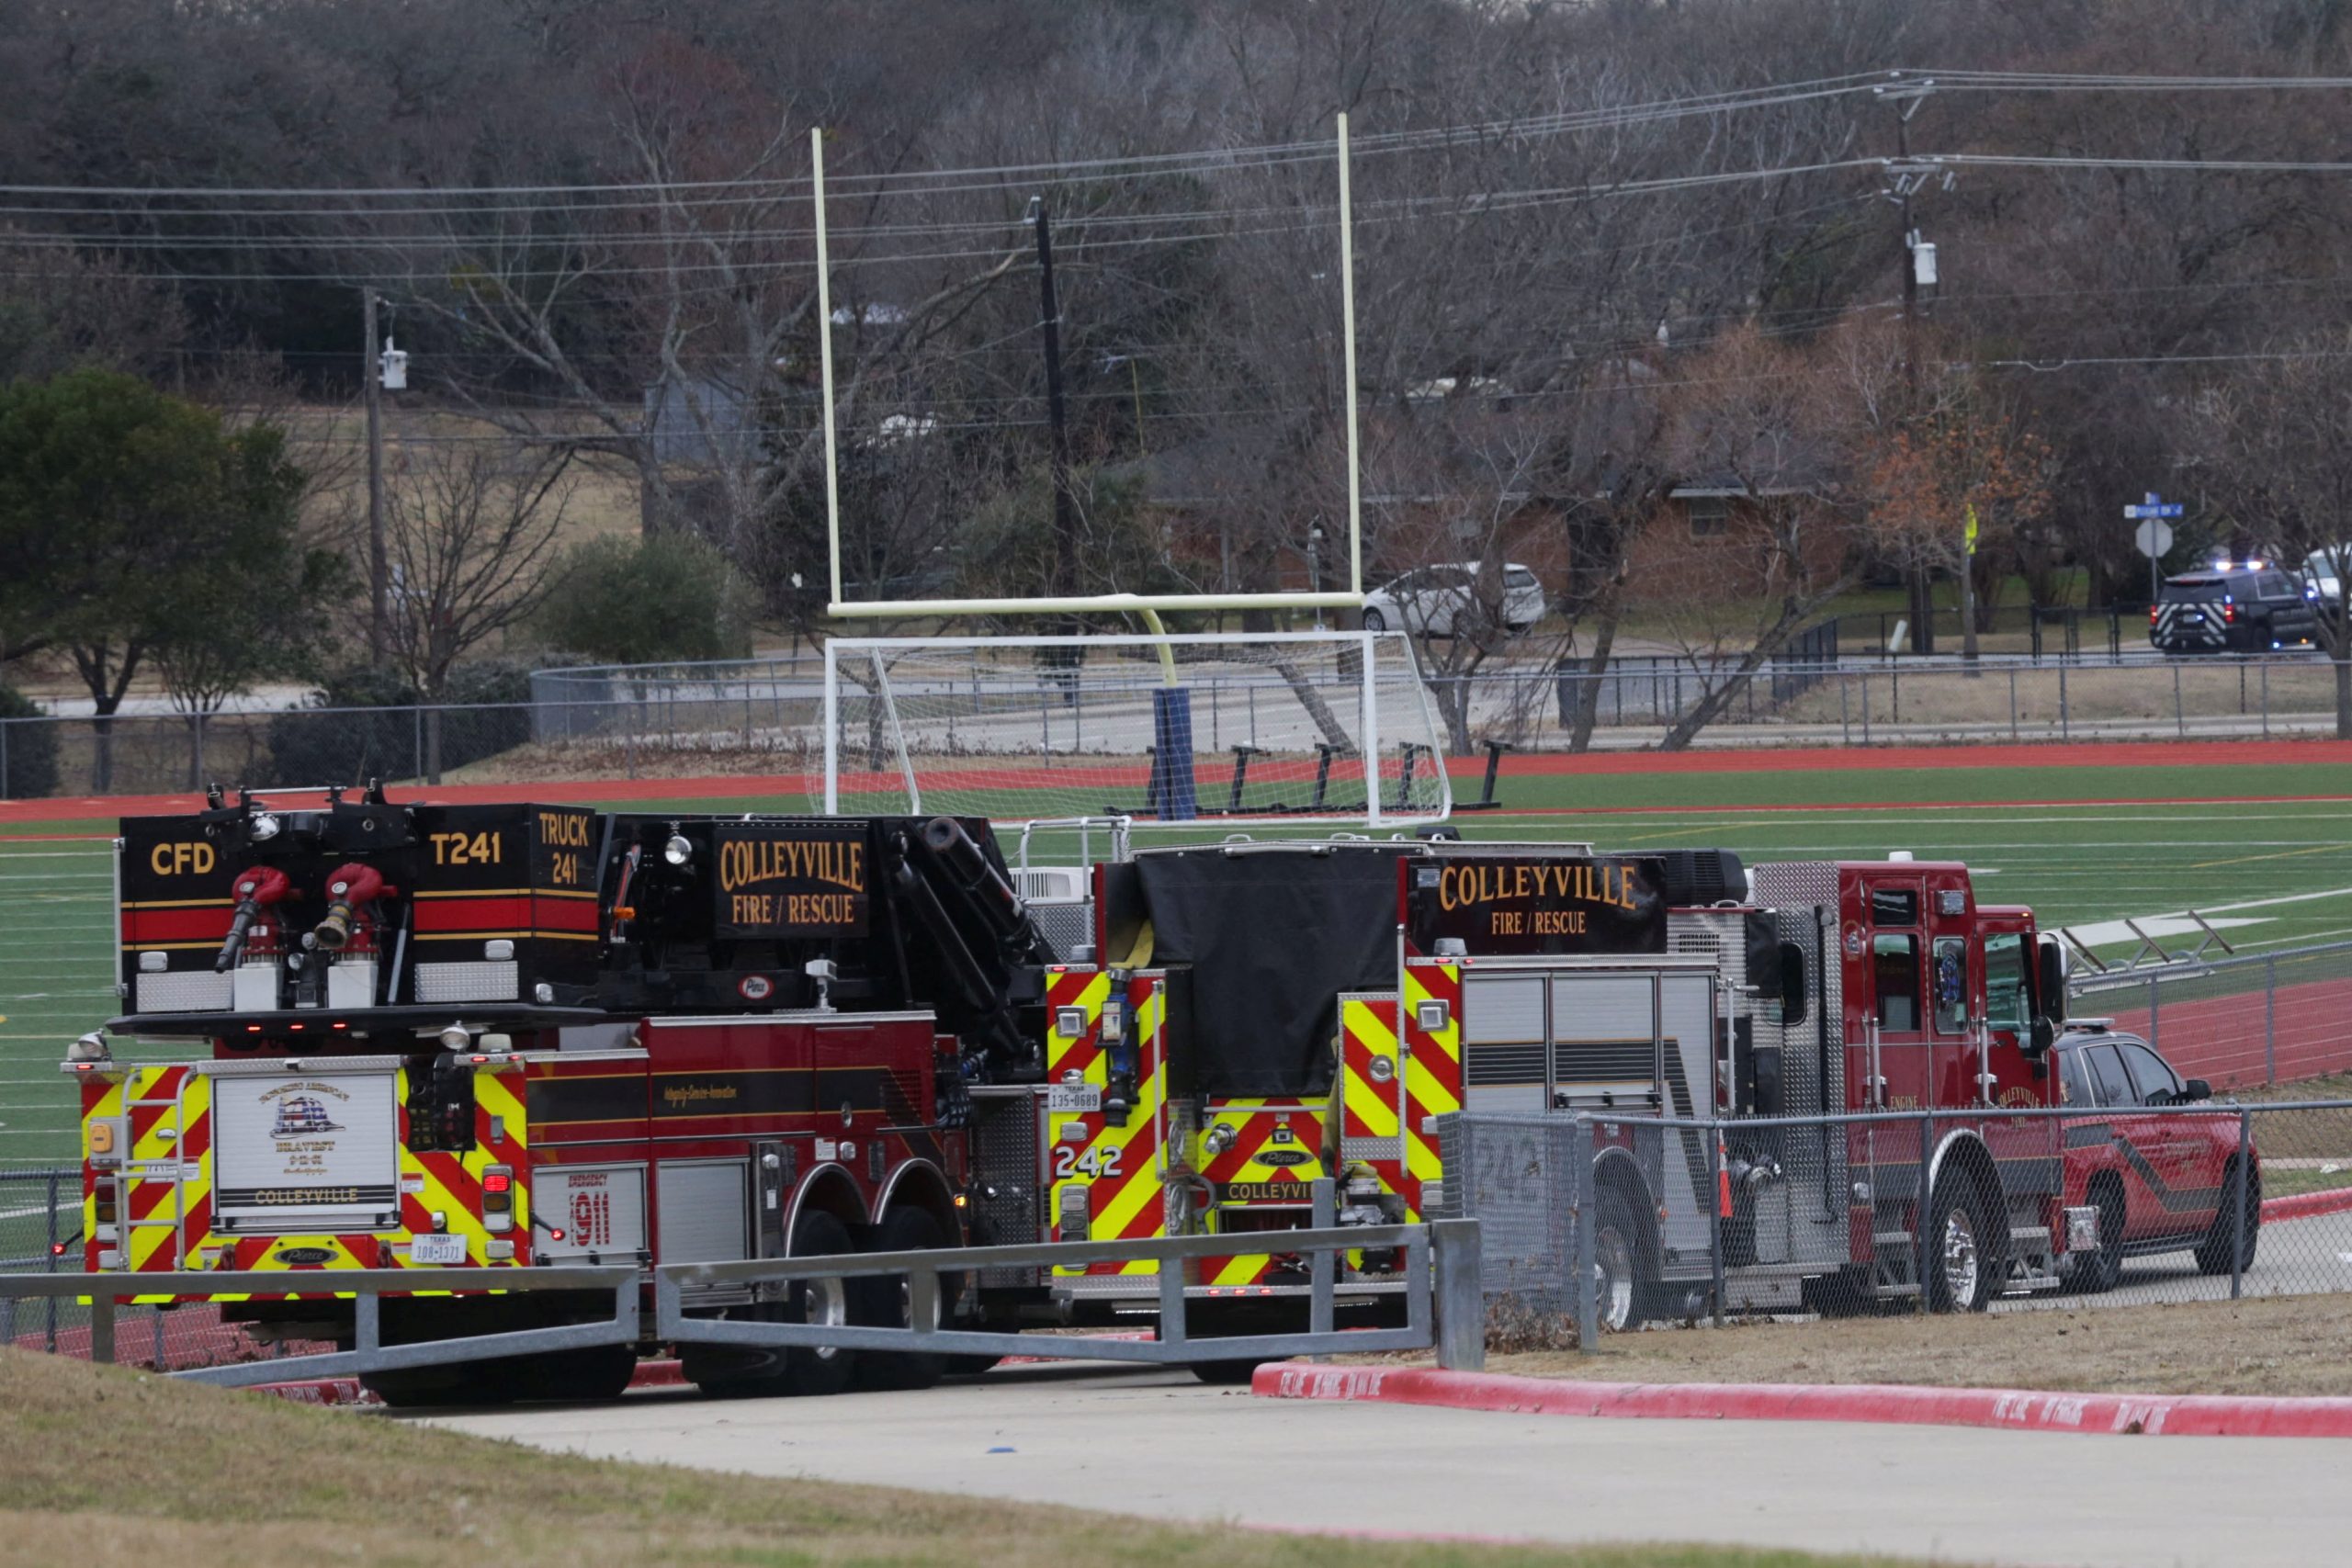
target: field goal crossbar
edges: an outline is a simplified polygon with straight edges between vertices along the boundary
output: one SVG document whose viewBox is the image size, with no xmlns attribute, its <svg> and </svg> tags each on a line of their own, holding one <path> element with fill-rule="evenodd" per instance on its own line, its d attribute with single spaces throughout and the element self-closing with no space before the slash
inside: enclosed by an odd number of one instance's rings
<svg viewBox="0 0 2352 1568">
<path fill-rule="evenodd" d="M 1445 820 L 1453 806 L 1442 735 L 1410 641 L 1402 632 L 1307 631 L 827 638 L 823 679 L 823 810 L 828 816 L 880 810 L 987 817 L 1001 823 L 1068 817 L 1123 817 L 1158 826 L 1252 822 L 1334 823 L 1399 829 Z"/>
</svg>

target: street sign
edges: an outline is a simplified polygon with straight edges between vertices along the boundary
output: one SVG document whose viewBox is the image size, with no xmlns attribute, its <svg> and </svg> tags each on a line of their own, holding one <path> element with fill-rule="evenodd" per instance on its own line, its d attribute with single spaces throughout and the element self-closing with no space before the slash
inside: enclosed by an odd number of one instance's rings
<svg viewBox="0 0 2352 1568">
<path fill-rule="evenodd" d="M 2150 561 L 2151 583 L 2150 600 L 2153 604 L 2160 592 L 2158 560 L 2174 544 L 2174 531 L 2164 519 L 2183 516 L 2185 509 L 2182 503 L 2164 502 L 2158 492 L 2145 492 L 2142 504 L 2128 504 L 2122 509 L 2125 519 L 2140 522 L 2133 537 L 2135 546 Z"/>
</svg>

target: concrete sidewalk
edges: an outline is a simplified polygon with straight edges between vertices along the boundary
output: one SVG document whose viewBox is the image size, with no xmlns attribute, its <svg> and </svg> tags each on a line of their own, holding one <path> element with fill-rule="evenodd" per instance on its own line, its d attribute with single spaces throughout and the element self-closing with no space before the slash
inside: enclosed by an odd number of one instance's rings
<svg viewBox="0 0 2352 1568">
<path fill-rule="evenodd" d="M 920 1393 L 718 1403 L 652 1392 L 598 1408 L 518 1410 L 438 1417 L 445 1425 L 560 1450 L 752 1472 L 907 1486 L 1204 1521 L 1231 1519 L 1265 1528 L 1577 1542 L 1692 1540 L 1822 1551 L 1862 1551 L 1956 1562 L 2140 1568 L 2165 1564 L 2290 1568 L 2337 1558 L 2352 1534 L 2352 1440 L 2117 1437 L 1813 1422 L 1591 1420 L 1408 1406 L 1272 1400 L 1196 1385 L 1182 1374 L 1059 1368 L 1006 1370 Z"/>
</svg>

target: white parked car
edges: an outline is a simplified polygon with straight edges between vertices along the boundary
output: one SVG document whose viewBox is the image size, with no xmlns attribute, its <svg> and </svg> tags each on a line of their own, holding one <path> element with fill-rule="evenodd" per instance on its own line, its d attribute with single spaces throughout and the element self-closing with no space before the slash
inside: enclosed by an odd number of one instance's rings
<svg viewBox="0 0 2352 1568">
<path fill-rule="evenodd" d="M 1362 624 L 1365 630 L 1404 630 L 1429 637 L 1451 637 L 1458 621 L 1467 626 L 1487 618 L 1480 607 L 1478 564 L 1472 561 L 1425 565 L 1366 593 Z M 1545 615 L 1546 602 L 1542 583 L 1534 572 L 1524 565 L 1506 564 L 1501 569 L 1502 602 L 1497 618 L 1505 631 L 1515 636 L 1530 630 Z"/>
<path fill-rule="evenodd" d="M 2311 596 L 2323 604 L 2332 606 L 2339 602 L 2339 582 L 2336 572 L 2337 562 L 2352 555 L 2352 546 L 2321 547 L 2311 553 L 2305 562 L 2304 574 L 2311 590 Z"/>
</svg>

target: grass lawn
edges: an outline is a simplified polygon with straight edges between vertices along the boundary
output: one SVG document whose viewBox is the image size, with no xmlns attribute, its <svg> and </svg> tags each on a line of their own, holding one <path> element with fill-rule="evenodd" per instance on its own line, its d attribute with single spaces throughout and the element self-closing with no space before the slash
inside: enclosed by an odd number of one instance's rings
<svg viewBox="0 0 2352 1568">
<path fill-rule="evenodd" d="M 2137 944 L 2112 921 L 2196 908 L 2244 953 L 2352 938 L 2352 767 L 2315 761 L 2181 766 L 2177 749 L 2151 750 L 2163 761 L 2098 766 L 1971 764 L 1967 749 L 1951 750 L 1951 765 L 1879 768 L 1862 752 L 1808 769 L 1759 764 L 1739 771 L 1519 773 L 1503 780 L 1504 811 L 1456 817 L 1467 838 L 1589 841 L 1615 852 L 1724 846 L 1750 860 L 1880 857 L 1894 850 L 1969 863 L 1984 900 L 2032 907 L 2043 926 L 2086 928 L 2096 950 L 2120 957 Z M 55 1070 L 62 1044 L 114 1010 L 107 819 L 8 823 L 0 814 L 0 1170 L 74 1158 L 73 1096 Z M 807 809 L 805 796 L 746 792 L 609 802 L 627 810 L 712 813 Z M 986 803 L 1007 818 L 1031 814 L 1017 795 Z M 1075 855 L 1075 844 L 1039 843 L 1041 859 Z M 1194 840 L 1232 830 L 1212 820 L 1188 830 Z M 1169 833 L 1139 829 L 1138 841 L 1163 841 Z M 1325 829 L 1250 828 L 1259 835 Z"/>
<path fill-rule="evenodd" d="M 352 1412 L 304 1407 L 12 1350 L 0 1350 L 0 1520 L 9 1561 L 140 1567 L 160 1562 L 303 1568 L 332 1559 L 408 1564 L 728 1565 L 909 1564 L 959 1568 L 991 1562 L 1079 1562 L 1235 1568 L 1414 1568 L 1558 1564 L 1567 1568 L 1795 1568 L 1885 1560 L 1697 1547 L 1512 1548 L 1333 1539 L 1226 1528 L 1185 1528 L 1111 1515 L 824 1483 L 763 1479 L 564 1456 Z"/>
<path fill-rule="evenodd" d="M 1615 1382 L 1900 1383 L 2099 1393 L 2200 1393 L 2285 1396 L 2352 1395 L 2352 1363 L 2343 1352 L 2352 1330 L 2352 1297 L 2312 1296 L 1954 1316 L 1907 1314 L 1791 1323 L 1736 1320 L 1724 1328 L 1700 1327 L 1606 1337 L 1598 1354 L 1543 1350 L 1488 1357 L 1490 1371 Z"/>
</svg>

